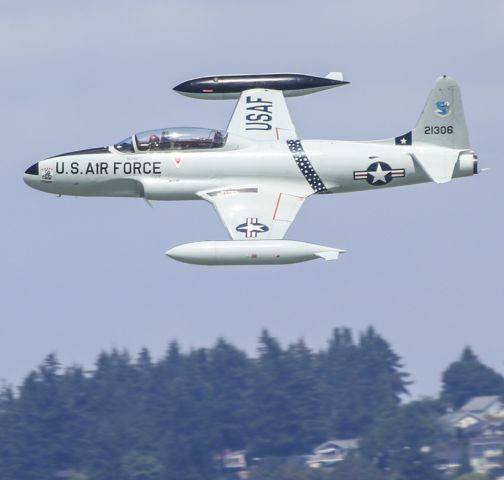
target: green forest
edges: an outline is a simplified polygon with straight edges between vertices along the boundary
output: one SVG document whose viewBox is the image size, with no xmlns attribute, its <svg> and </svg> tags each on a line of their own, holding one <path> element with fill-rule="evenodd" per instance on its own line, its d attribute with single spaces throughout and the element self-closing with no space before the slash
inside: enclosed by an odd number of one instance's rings
<svg viewBox="0 0 504 480">
<path fill-rule="evenodd" d="M 439 426 L 438 418 L 449 409 L 457 409 L 473 396 L 504 394 L 504 378 L 481 362 L 469 347 L 444 370 L 439 398 L 409 401 L 408 388 L 412 381 L 390 344 L 371 327 L 357 335 L 347 328 L 336 328 L 324 349 L 315 352 L 301 340 L 283 347 L 266 329 L 260 333 L 256 355 L 250 356 L 222 338 L 210 348 L 199 348 L 186 351 L 175 341 L 171 342 L 163 356 L 154 360 L 146 348 L 133 356 L 126 351 L 113 350 L 101 353 L 90 371 L 79 366 L 62 367 L 55 354 L 48 355 L 37 369 L 28 374 L 19 387 L 3 387 L 0 400 L 0 480 L 38 480 L 62 478 L 78 480 L 217 480 L 230 477 L 215 459 L 224 450 L 247 450 L 250 480 L 293 480 L 316 479 L 341 480 L 434 480 L 444 478 L 436 467 L 435 446 L 447 441 L 446 434 Z M 331 470 L 313 471 L 284 460 L 309 453 L 326 439 L 342 439 L 360 438 L 360 448 Z M 477 478 L 465 461 L 454 478 Z"/>
</svg>

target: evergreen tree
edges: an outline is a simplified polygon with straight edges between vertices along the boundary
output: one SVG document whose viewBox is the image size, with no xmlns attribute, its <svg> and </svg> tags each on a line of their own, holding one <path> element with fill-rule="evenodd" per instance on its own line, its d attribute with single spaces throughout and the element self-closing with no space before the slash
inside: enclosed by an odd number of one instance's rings
<svg viewBox="0 0 504 480">
<path fill-rule="evenodd" d="M 124 455 L 121 461 L 121 480 L 161 480 L 163 477 L 163 467 L 155 456 L 142 454 L 136 451 L 131 451 Z"/>
<path fill-rule="evenodd" d="M 359 344 L 359 352 L 361 368 L 361 378 L 369 377 L 375 379 L 374 383 L 364 387 L 369 389 L 369 394 L 365 397 L 370 403 L 370 410 L 375 411 L 382 409 L 385 411 L 398 406 L 402 395 L 408 394 L 407 387 L 409 383 L 407 379 L 409 375 L 401 371 L 403 367 L 400 361 L 400 357 L 394 353 L 388 342 L 387 342 L 370 326 L 366 332 L 360 335 Z"/>
<path fill-rule="evenodd" d="M 211 387 L 208 350 L 204 349 L 193 350 L 186 355 L 181 354 L 175 346 L 171 345 L 166 362 L 162 366 L 162 370 L 170 376 L 161 380 L 162 388 L 165 393 L 157 405 L 157 417 L 160 421 L 157 425 L 158 448 L 168 479 L 187 478 L 201 474 L 212 475 L 214 466 L 212 456 L 218 443 L 218 435 L 217 428 L 212 423 L 212 387 Z"/>
<path fill-rule="evenodd" d="M 262 459 L 259 465 L 254 466 L 251 470 L 248 480 L 322 480 L 322 476 L 302 464 L 288 464 L 284 459 L 271 457 L 273 458 Z"/>
<path fill-rule="evenodd" d="M 287 430 L 292 439 L 291 452 L 303 453 L 312 450 L 314 446 L 325 440 L 325 420 L 323 416 L 321 390 L 321 375 L 316 357 L 303 341 L 299 341 L 290 345 L 284 353 L 286 376 L 284 387 L 288 398 L 289 414 Z"/>
<path fill-rule="evenodd" d="M 402 480 L 435 480 L 441 477 L 435 466 L 435 462 L 432 452 L 434 445 L 442 436 L 438 422 L 439 412 L 437 407 L 433 402 L 425 401 L 417 401 L 403 406 L 396 412 L 389 411 L 386 415 L 378 419 L 373 426 L 363 437 L 360 445 L 362 453 L 373 463 L 378 466 L 381 470 L 390 472 Z"/>
<path fill-rule="evenodd" d="M 325 480 L 392 480 L 387 473 L 380 470 L 373 464 L 363 456 L 354 454 L 350 454 L 338 465 L 336 467 L 333 473 L 327 475 Z"/>
<path fill-rule="evenodd" d="M 444 372 L 442 376 L 442 391 L 441 396 L 443 400 L 454 408 L 458 409 L 471 398 L 475 396 L 492 395 L 500 395 L 504 394 L 504 377 L 482 363 L 474 353 L 470 347 L 465 347 L 459 360 L 451 364 Z"/>
<path fill-rule="evenodd" d="M 402 366 L 399 358 L 392 350 L 389 344 L 371 328 L 360 336 L 358 346 L 354 343 L 351 333 L 348 329 L 336 329 L 333 333 L 327 353 L 321 357 L 326 376 L 325 385 L 325 401 L 329 423 L 329 435 L 349 438 L 361 435 L 372 423 L 374 419 L 388 411 L 398 407 L 400 400 L 400 396 L 407 393 L 407 375 L 401 371 Z"/>
<path fill-rule="evenodd" d="M 357 349 L 354 343 L 350 329 L 334 329 L 327 351 L 320 354 L 320 366 L 324 379 L 321 383 L 321 387 L 324 411 L 323 415 L 327 420 L 327 437 L 350 438 L 356 436 L 361 429 L 359 422 L 356 418 L 360 415 L 358 394 L 355 389 L 358 382 L 357 364 L 358 360 Z"/>
<path fill-rule="evenodd" d="M 387 478 L 389 470 L 396 479 L 417 480 L 422 475 L 430 480 L 437 479 L 428 447 L 440 436 L 433 418 L 439 416 L 439 408 L 434 403 L 419 402 L 399 408 L 400 397 L 406 392 L 407 381 L 398 357 L 387 342 L 372 329 L 362 333 L 356 344 L 349 329 L 335 329 L 326 350 L 314 354 L 301 339 L 284 349 L 265 329 L 259 338 L 258 358 L 251 358 L 221 338 L 212 348 L 182 352 L 177 342 L 172 342 L 163 358 L 155 362 L 147 349 L 141 349 L 134 362 L 127 352 L 115 350 L 100 353 L 93 371 L 86 372 L 80 367 L 62 368 L 54 354 L 49 355 L 38 368 L 27 376 L 18 391 L 4 387 L 0 393 L 0 480 L 37 480 L 62 475 L 101 480 L 115 478 L 155 480 L 204 480 L 217 478 L 214 456 L 226 449 L 247 449 L 250 456 L 285 456 L 309 453 L 315 445 L 331 437 L 349 438 L 363 435 L 363 457 L 350 457 L 329 473 L 289 466 L 278 470 L 278 478 L 295 477 L 317 480 L 345 480 L 349 478 Z M 465 363 L 479 363 L 467 353 Z"/>
<path fill-rule="evenodd" d="M 5 438 L 2 444 L 7 441 L 3 455 L 7 454 L 6 460 L 12 463 L 0 462 L 1 479 L 20 478 L 28 480 L 49 477 L 56 470 L 66 468 L 76 461 L 69 446 L 69 438 L 66 426 L 75 424 L 78 420 L 80 413 L 73 401 L 76 392 L 66 390 L 61 373 L 61 367 L 54 354 L 49 354 L 38 369 L 27 376 L 20 388 L 18 398 L 14 399 L 10 393 L 8 400 L 9 409 L 1 414 L 0 427 L 0 438 L 10 432 L 11 438 Z"/>
<path fill-rule="evenodd" d="M 250 397 L 251 438 L 250 443 L 254 455 L 289 455 L 309 451 L 318 443 L 325 439 L 320 386 L 320 371 L 316 357 L 306 346 L 303 341 L 296 342 L 283 350 L 278 342 L 265 329 L 259 340 L 259 357 L 253 370 Z"/>
<path fill-rule="evenodd" d="M 251 434 L 250 445 L 253 455 L 284 455 L 290 453 L 292 440 L 288 431 L 290 413 L 289 408 L 289 398 L 285 387 L 287 380 L 287 369 L 283 351 L 277 340 L 272 337 L 267 330 L 263 330 L 259 339 L 259 357 L 254 365 L 251 377 L 252 387 L 250 392 L 249 403 L 251 422 L 250 426 Z"/>
<path fill-rule="evenodd" d="M 0 478 L 7 480 L 15 480 L 20 477 L 18 476 L 19 466 L 22 462 L 23 448 L 24 446 L 22 440 L 23 429 L 22 420 L 18 412 L 18 402 L 15 398 L 13 390 L 9 387 L 3 386 L 0 395 Z"/>
<path fill-rule="evenodd" d="M 214 449 L 242 449 L 246 447 L 246 443 L 249 433 L 249 419 L 247 409 L 247 401 L 251 370 L 249 361 L 244 353 L 224 340 L 220 338 L 214 347 L 209 352 L 208 363 L 208 378 L 210 382 L 211 398 L 209 409 L 210 420 L 216 435 Z"/>
<path fill-rule="evenodd" d="M 92 447 L 92 455 L 86 460 L 93 478 L 104 480 L 112 478 L 120 471 L 123 454 L 132 449 L 140 449 L 143 440 L 142 431 L 143 406 L 141 400 L 141 393 L 138 389 L 138 372 L 128 353 L 124 351 L 113 350 L 112 352 L 100 354 L 96 364 L 96 369 L 89 381 L 90 401 L 89 407 L 92 413 L 85 435 L 84 441 Z"/>
</svg>

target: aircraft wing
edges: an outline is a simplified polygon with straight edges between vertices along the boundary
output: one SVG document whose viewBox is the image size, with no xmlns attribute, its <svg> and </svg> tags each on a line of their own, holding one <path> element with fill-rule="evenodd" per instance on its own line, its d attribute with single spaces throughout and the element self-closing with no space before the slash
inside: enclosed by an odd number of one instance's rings
<svg viewBox="0 0 504 480">
<path fill-rule="evenodd" d="M 234 111 L 227 129 L 228 133 L 256 141 L 263 141 L 295 139 L 297 135 L 290 116 L 284 97 L 283 92 L 279 90 L 263 89 L 250 89 L 242 92 Z"/>
<path fill-rule="evenodd" d="M 266 239 L 282 239 L 309 193 L 305 192 L 295 193 L 287 188 L 281 189 L 256 186 L 240 186 L 202 193 L 201 197 L 212 203 L 227 230 L 229 235 L 233 240 Z"/>
</svg>

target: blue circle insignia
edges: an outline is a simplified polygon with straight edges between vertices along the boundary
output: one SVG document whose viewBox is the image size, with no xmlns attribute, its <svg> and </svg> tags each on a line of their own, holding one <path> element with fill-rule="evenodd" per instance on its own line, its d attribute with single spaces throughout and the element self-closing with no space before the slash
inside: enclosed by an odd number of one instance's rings
<svg viewBox="0 0 504 480">
<path fill-rule="evenodd" d="M 371 164 L 367 169 L 367 174 L 366 178 L 367 182 L 371 185 L 376 186 L 384 185 L 388 183 L 392 180 L 392 168 L 387 163 L 379 161 Z"/>
<path fill-rule="evenodd" d="M 244 233 L 246 238 L 257 238 L 258 233 L 264 233 L 269 231 L 269 227 L 266 225 L 258 222 L 258 219 L 254 217 L 248 217 L 246 223 L 241 224 L 236 227 L 236 231 L 241 232 L 239 233 Z"/>
</svg>

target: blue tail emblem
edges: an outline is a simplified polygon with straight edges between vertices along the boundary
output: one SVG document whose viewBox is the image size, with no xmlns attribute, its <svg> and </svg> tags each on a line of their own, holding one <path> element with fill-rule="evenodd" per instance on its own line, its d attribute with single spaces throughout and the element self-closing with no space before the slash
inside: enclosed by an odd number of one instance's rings
<svg viewBox="0 0 504 480">
<path fill-rule="evenodd" d="M 450 112 L 450 103 L 443 100 L 440 100 L 436 102 L 436 114 L 442 117 L 443 117 L 447 116 Z"/>
</svg>

